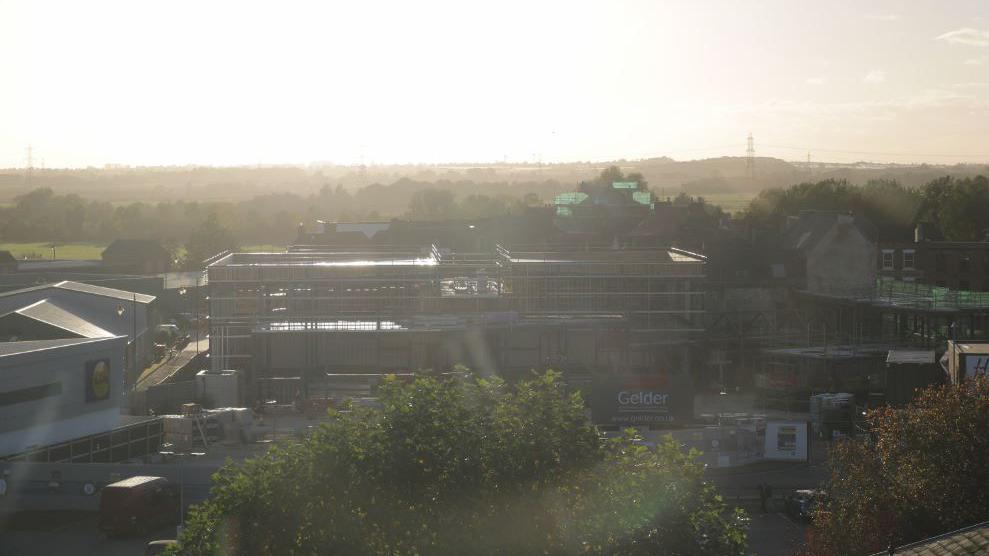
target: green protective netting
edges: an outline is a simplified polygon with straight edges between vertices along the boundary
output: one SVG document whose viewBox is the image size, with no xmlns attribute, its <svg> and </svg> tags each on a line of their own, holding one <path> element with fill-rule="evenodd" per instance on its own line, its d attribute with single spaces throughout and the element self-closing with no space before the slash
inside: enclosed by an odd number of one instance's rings
<svg viewBox="0 0 989 556">
<path fill-rule="evenodd" d="M 633 181 L 629 182 L 619 182 L 617 181 L 612 183 L 612 187 L 615 189 L 639 189 L 638 182 Z"/>
<path fill-rule="evenodd" d="M 921 304 L 934 308 L 957 308 L 989 307 L 989 292 L 979 292 L 964 290 L 952 290 L 948 288 L 910 282 L 880 278 L 877 283 L 877 293 L 879 297 L 898 304 Z"/>
<path fill-rule="evenodd" d="M 632 193 L 632 198 L 635 202 L 646 205 L 651 205 L 652 201 L 652 196 L 650 192 L 646 191 L 637 191 Z"/>
</svg>

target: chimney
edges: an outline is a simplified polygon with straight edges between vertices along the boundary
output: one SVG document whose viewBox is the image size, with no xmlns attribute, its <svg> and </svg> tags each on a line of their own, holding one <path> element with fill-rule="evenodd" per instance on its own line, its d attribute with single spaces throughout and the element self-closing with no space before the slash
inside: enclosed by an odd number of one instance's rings
<svg viewBox="0 0 989 556">
<path fill-rule="evenodd" d="M 926 241 L 926 223 L 917 223 L 915 227 L 914 234 L 914 239 L 915 243 L 921 243 Z"/>
</svg>

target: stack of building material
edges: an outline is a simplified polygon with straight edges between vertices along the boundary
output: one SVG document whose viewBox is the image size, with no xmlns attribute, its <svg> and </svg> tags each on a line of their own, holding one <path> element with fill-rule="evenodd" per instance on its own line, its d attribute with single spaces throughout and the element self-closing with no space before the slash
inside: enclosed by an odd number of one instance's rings
<svg viewBox="0 0 989 556">
<path fill-rule="evenodd" d="M 163 422 L 164 434 L 163 442 L 171 444 L 174 450 L 185 451 L 190 449 L 195 446 L 202 446 L 201 435 L 196 420 L 196 416 L 178 415 L 162 415 Z"/>
<path fill-rule="evenodd" d="M 251 434 L 251 429 L 253 422 L 253 416 L 251 410 L 247 408 L 218 408 L 216 409 L 206 410 L 206 424 L 207 436 L 210 441 L 220 441 L 227 444 L 238 443 L 249 438 Z"/>
<path fill-rule="evenodd" d="M 248 408 L 224 408 L 203 410 L 198 404 L 187 404 L 183 408 L 183 415 L 162 415 L 164 426 L 164 442 L 172 445 L 173 449 L 180 451 L 196 448 L 204 448 L 213 442 L 238 443 L 251 436 L 252 414 Z"/>
</svg>

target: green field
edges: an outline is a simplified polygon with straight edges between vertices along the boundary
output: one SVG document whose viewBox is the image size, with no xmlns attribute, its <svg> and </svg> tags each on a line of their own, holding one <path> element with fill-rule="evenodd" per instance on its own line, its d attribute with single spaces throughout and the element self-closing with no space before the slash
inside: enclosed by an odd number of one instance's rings
<svg viewBox="0 0 989 556">
<path fill-rule="evenodd" d="M 756 197 L 755 193 L 748 194 L 746 193 L 723 193 L 725 194 L 715 193 L 717 194 L 701 195 L 709 204 L 719 206 L 727 212 L 732 213 L 740 212 L 747 209 L 752 199 Z"/>
<path fill-rule="evenodd" d="M 55 244 L 55 258 L 60 259 L 83 260 L 97 260 L 101 258 L 101 254 L 106 245 L 83 243 L 69 243 L 67 244 Z M 0 243 L 0 250 L 8 250 L 17 260 L 28 259 L 52 259 L 52 244 L 48 242 L 37 242 L 35 243 Z"/>
<path fill-rule="evenodd" d="M 79 243 L 55 244 L 55 258 L 59 259 L 80 260 L 101 260 L 101 255 L 106 246 L 102 244 Z M 26 243 L 0 243 L 0 250 L 8 250 L 17 260 L 30 259 L 42 259 L 47 260 L 52 258 L 51 242 L 28 242 Z M 269 244 L 243 246 L 240 250 L 246 252 L 283 252 L 287 250 L 285 246 Z M 176 255 L 180 260 L 184 253 L 184 248 L 178 248 Z"/>
</svg>

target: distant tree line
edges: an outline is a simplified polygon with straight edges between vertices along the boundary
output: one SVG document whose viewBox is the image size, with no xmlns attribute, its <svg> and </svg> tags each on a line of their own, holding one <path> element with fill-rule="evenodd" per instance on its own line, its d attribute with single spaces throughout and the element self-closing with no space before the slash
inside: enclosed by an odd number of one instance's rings
<svg viewBox="0 0 989 556">
<path fill-rule="evenodd" d="M 576 189 L 578 184 L 564 185 L 553 181 L 518 184 L 439 180 L 430 182 L 402 178 L 388 185 L 374 184 L 352 191 L 340 186 L 325 185 L 312 194 L 271 193 L 240 201 L 185 201 L 137 202 L 116 204 L 75 194 L 60 195 L 45 187 L 15 197 L 12 203 L 0 208 L 0 242 L 83 242 L 108 243 L 118 238 L 157 239 L 177 254 L 190 251 L 189 260 L 220 245 L 226 248 L 255 244 L 288 244 L 295 238 L 299 224 L 320 219 L 332 221 L 408 219 L 419 220 L 470 219 L 498 216 L 551 202 L 555 193 Z M 932 233 L 949 240 L 972 241 L 984 239 L 989 229 L 989 180 L 983 176 L 959 178 L 944 177 L 911 189 L 891 180 L 874 180 L 858 186 L 842 180 L 827 180 L 760 192 L 742 216 L 756 228 L 779 229 L 787 217 L 806 209 L 845 210 L 863 215 L 876 225 L 882 238 L 908 240 L 916 223 L 925 222 Z M 689 207 L 695 223 L 713 226 L 728 215 L 703 199 L 681 194 L 672 203 Z M 641 190 L 649 187 L 639 173 L 624 174 L 616 167 L 610 167 L 587 184 L 600 184 L 612 181 L 637 181 Z"/>
<path fill-rule="evenodd" d="M 49 188 L 40 188 L 14 198 L 11 204 L 0 208 L 0 242 L 81 242 L 108 243 L 118 238 L 156 239 L 177 253 L 202 247 L 207 250 L 213 245 L 287 244 L 295 238 L 299 224 L 320 219 L 328 221 L 410 219 L 421 220 L 491 217 L 542 204 L 544 196 L 536 191 L 543 190 L 548 198 L 563 186 L 553 183 L 522 187 L 508 185 L 417 181 L 401 179 L 389 185 L 374 184 L 352 192 L 340 186 L 327 185 L 310 195 L 286 193 L 260 195 L 244 201 L 169 201 L 114 204 L 73 194 L 59 195 Z"/>
<path fill-rule="evenodd" d="M 751 203 L 746 215 L 755 226 L 772 229 L 781 227 L 787 215 L 796 215 L 802 210 L 842 210 L 865 216 L 876 226 L 882 239 L 891 240 L 909 240 L 916 224 L 924 222 L 932 233 L 952 241 L 977 241 L 985 239 L 989 226 L 989 179 L 982 175 L 962 178 L 943 177 L 916 188 L 907 188 L 893 180 L 872 180 L 863 185 L 854 185 L 842 180 L 827 180 L 814 183 L 803 183 L 784 189 L 763 190 Z"/>
</svg>

